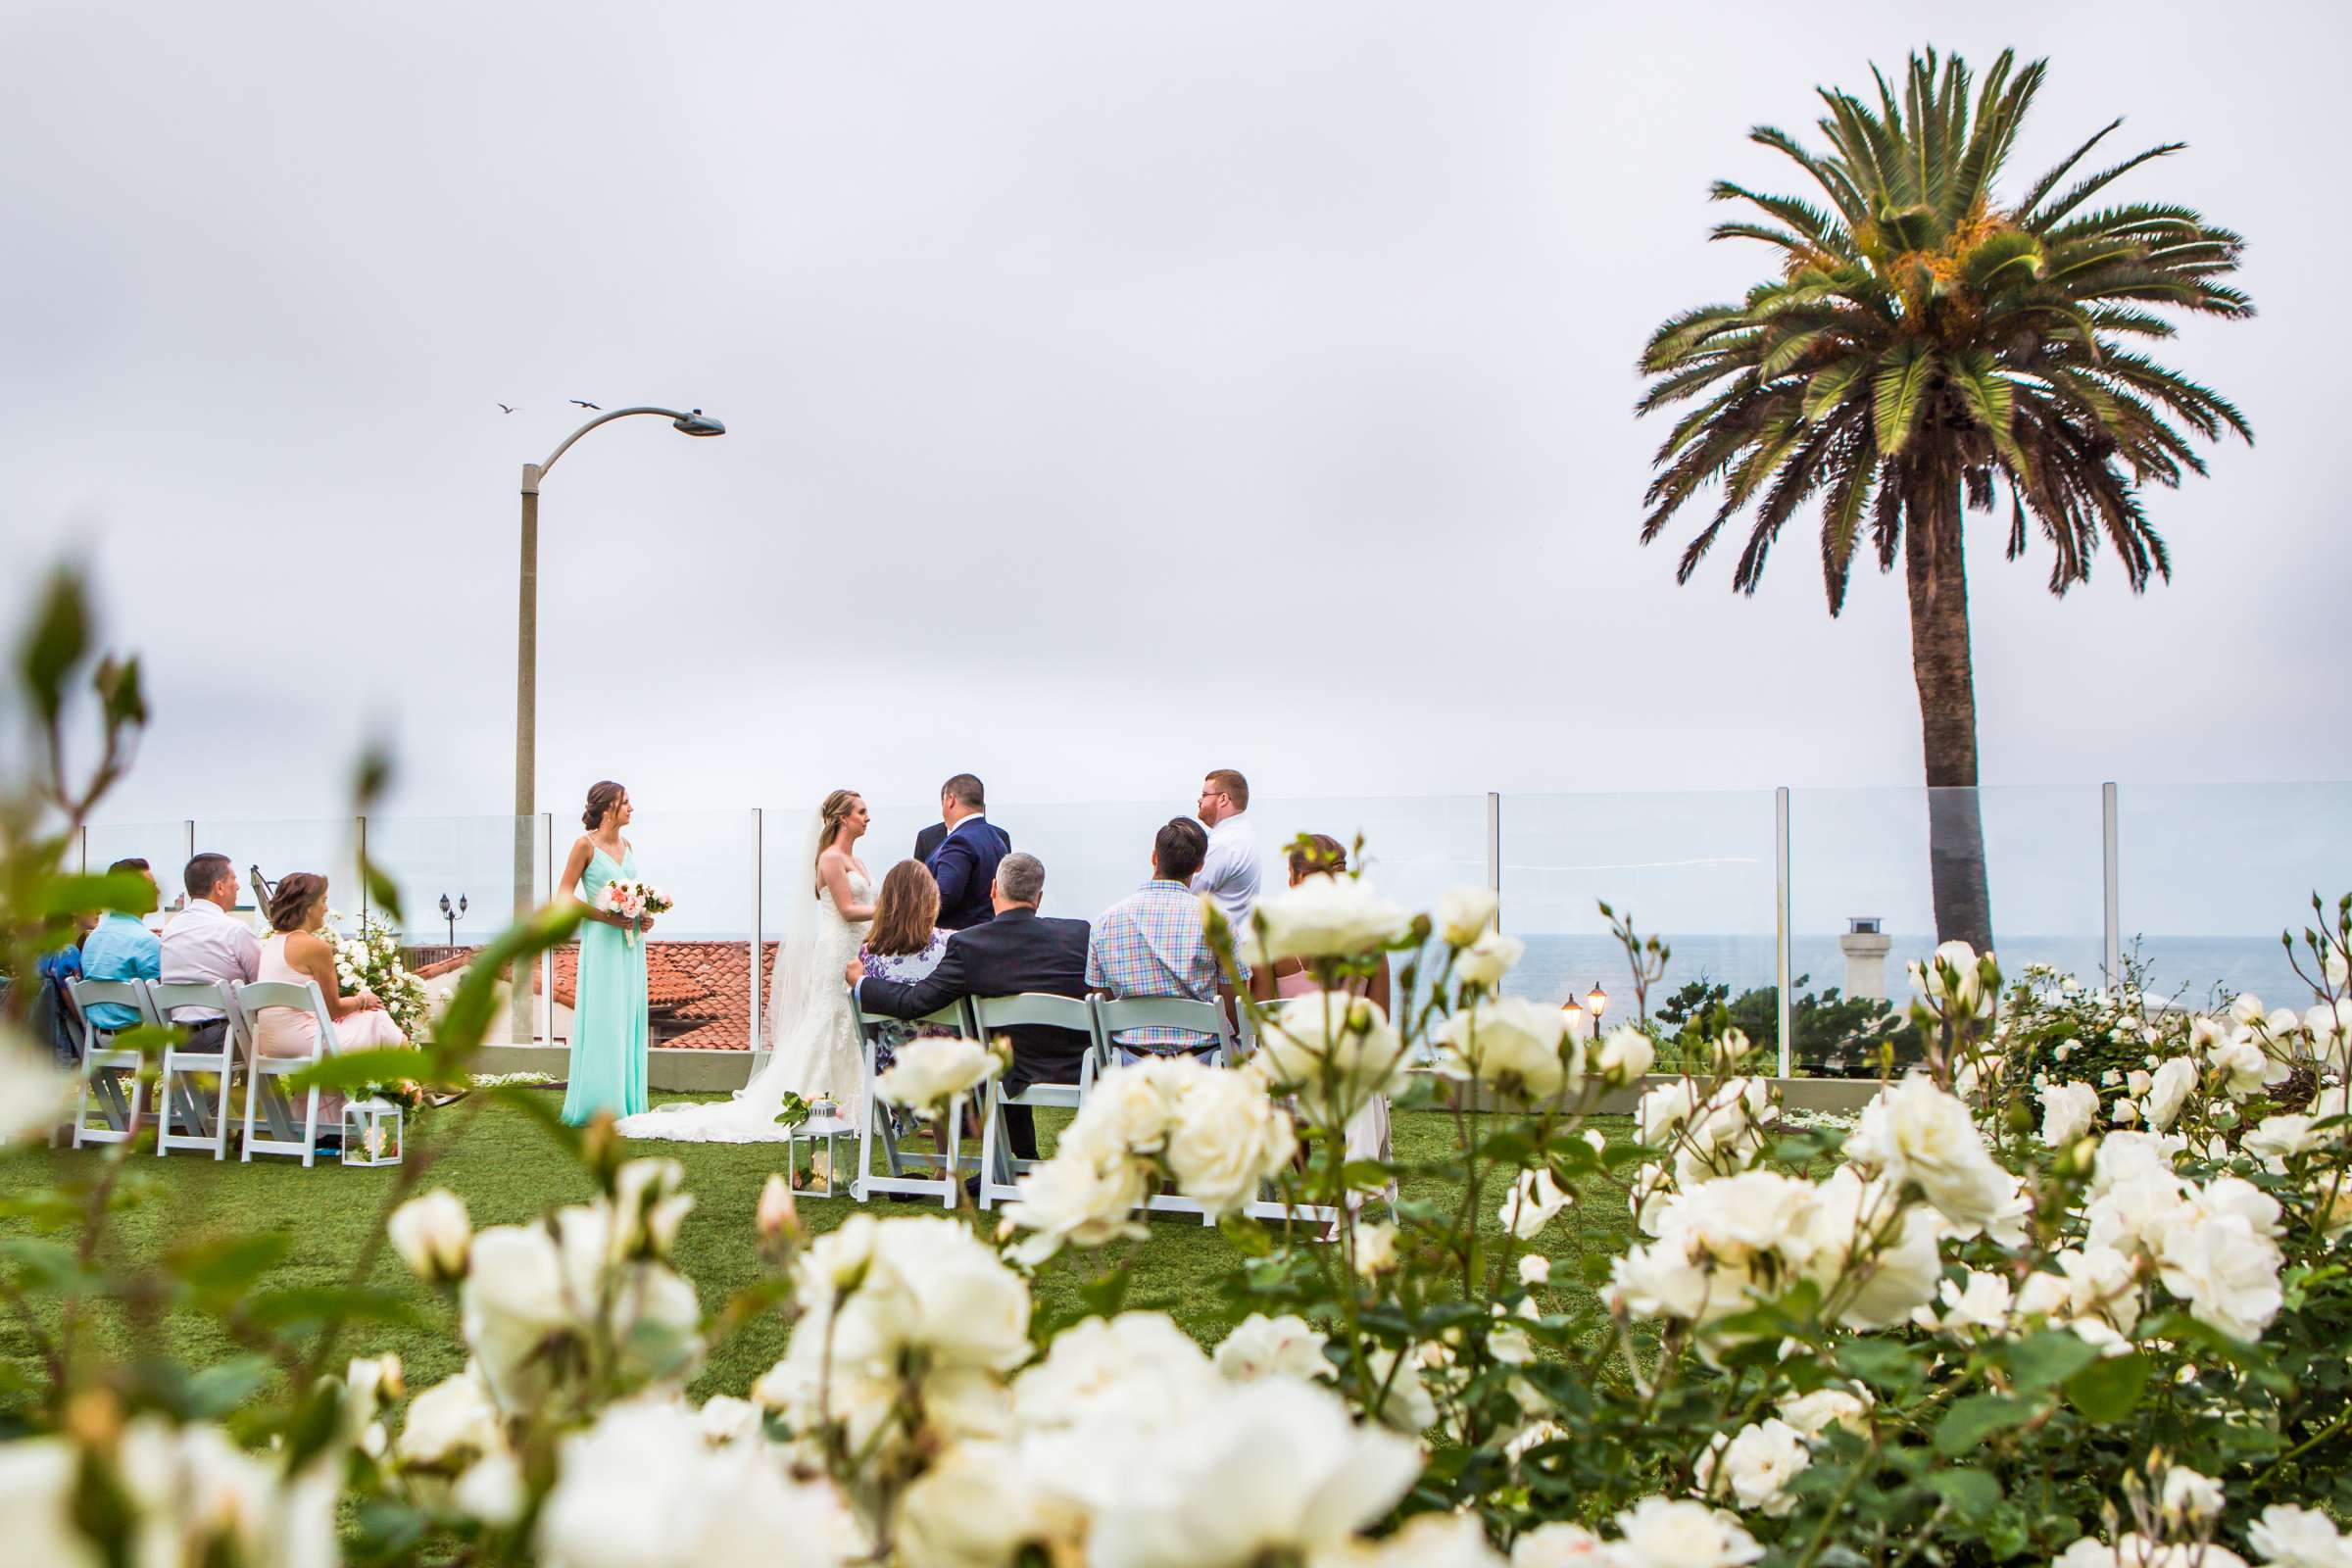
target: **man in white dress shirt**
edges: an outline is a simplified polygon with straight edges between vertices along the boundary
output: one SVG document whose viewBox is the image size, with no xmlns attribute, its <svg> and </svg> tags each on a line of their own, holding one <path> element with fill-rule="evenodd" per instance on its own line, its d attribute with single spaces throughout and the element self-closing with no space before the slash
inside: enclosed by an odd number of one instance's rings
<svg viewBox="0 0 2352 1568">
<path fill-rule="evenodd" d="M 208 853 L 196 856 L 187 864 L 182 879 L 188 898 L 185 907 L 169 921 L 161 935 L 161 979 L 163 983 L 252 982 L 258 978 L 260 943 L 249 923 L 233 917 L 238 886 L 232 862 L 223 854 Z M 193 1006 L 174 1009 L 172 1020 L 190 1028 L 190 1051 L 212 1051 L 227 1025 L 220 1008 Z"/>
<path fill-rule="evenodd" d="M 1247 815 L 1250 789 L 1243 773 L 1220 768 L 1206 774 L 1196 812 L 1210 831 L 1205 859 L 1191 881 L 1192 891 L 1213 897 L 1238 937 L 1249 928 L 1250 910 L 1257 895 L 1260 872 L 1259 851 L 1253 828 Z"/>
</svg>

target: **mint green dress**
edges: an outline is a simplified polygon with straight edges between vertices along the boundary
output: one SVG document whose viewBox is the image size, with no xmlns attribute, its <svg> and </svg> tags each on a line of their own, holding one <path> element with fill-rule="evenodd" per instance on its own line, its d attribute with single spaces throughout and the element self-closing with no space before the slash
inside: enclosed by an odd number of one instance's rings
<svg viewBox="0 0 2352 1568">
<path fill-rule="evenodd" d="M 579 956 L 575 983 L 569 1081 L 562 1117 L 568 1125 L 583 1125 L 604 1109 L 619 1117 L 648 1110 L 647 1075 L 649 1023 L 646 948 L 642 934 L 632 944 L 625 929 L 599 921 L 584 921 L 579 928 Z M 622 863 L 615 865 L 607 852 L 596 847 L 581 879 L 577 895 L 591 906 L 609 880 L 637 878 L 633 847 L 628 847 Z"/>
</svg>

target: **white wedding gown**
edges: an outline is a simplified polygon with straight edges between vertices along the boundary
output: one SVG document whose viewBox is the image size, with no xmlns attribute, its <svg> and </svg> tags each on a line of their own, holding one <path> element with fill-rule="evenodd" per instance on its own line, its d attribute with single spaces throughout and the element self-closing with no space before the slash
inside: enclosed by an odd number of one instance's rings
<svg viewBox="0 0 2352 1568">
<path fill-rule="evenodd" d="M 786 1092 L 811 1102 L 827 1095 L 839 1104 L 841 1117 L 853 1126 L 862 1126 L 862 1051 L 843 971 L 859 951 L 870 922 L 842 919 L 828 887 L 820 891 L 806 952 L 779 952 L 770 1011 L 774 1053 L 744 1089 L 725 1102 L 673 1102 L 619 1120 L 616 1130 L 626 1138 L 699 1142 L 739 1143 L 786 1141 L 790 1131 L 775 1121 Z M 871 906 L 874 886 L 863 872 L 852 866 L 847 877 L 855 901 Z M 791 1017 L 781 1000 L 796 989 Z"/>
</svg>

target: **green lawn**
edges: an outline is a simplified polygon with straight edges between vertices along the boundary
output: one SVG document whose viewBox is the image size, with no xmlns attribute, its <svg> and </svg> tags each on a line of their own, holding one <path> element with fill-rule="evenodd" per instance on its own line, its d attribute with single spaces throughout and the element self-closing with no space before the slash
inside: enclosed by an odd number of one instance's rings
<svg viewBox="0 0 2352 1568">
<path fill-rule="evenodd" d="M 223 1233 L 281 1230 L 292 1237 L 292 1250 L 266 1284 L 283 1286 L 343 1284 L 397 1174 L 262 1158 L 249 1165 L 176 1152 L 168 1158 L 143 1155 L 130 1162 L 138 1204 L 116 1220 L 111 1267 L 134 1269 L 175 1244 Z M 527 1220 L 553 1204 L 588 1199 L 591 1187 L 525 1115 L 510 1107 L 471 1102 L 423 1114 L 410 1128 L 413 1148 L 465 1130 L 432 1167 L 429 1182 L 464 1196 L 477 1227 Z M 754 1211 L 764 1178 L 781 1164 L 780 1147 L 646 1143 L 631 1152 L 678 1157 L 697 1201 L 676 1245 L 677 1261 L 711 1311 L 764 1270 L 755 1249 Z M 1218 1289 L 1238 1255 L 1226 1238 L 1195 1220 L 1166 1214 L 1153 1219 L 1152 1240 L 1137 1251 L 1127 1307 L 1166 1310 L 1195 1335 L 1212 1345 L 1245 1311 Z M 345 1338 L 350 1352 L 398 1351 L 416 1389 L 457 1371 L 464 1361 L 449 1311 L 386 1250 L 370 1282 L 413 1298 L 426 1316 L 425 1328 L 367 1328 Z M 694 1395 L 740 1394 L 782 1353 L 786 1330 L 772 1315 L 714 1348 Z M 75 1178 L 95 1168 L 104 1152 L 33 1149 L 0 1157 L 0 1195 Z M 1615 1251 L 1629 1227 L 1620 1206 L 1563 1214 L 1539 1241 L 1554 1257 L 1571 1257 L 1578 1246 Z M 164 1352 L 184 1365 L 208 1365 L 233 1348 L 215 1325 L 193 1315 L 166 1319 Z M 1396 1117 L 1397 1154 L 1407 1163 L 1439 1159 L 1454 1138 L 1451 1118 L 1421 1112 Z M 1041 1311 L 1070 1308 L 1091 1259 L 1048 1264 L 1036 1287 Z M 33 1341 L 16 1319 L 0 1317 L 0 1354 L 30 1367 Z M 816 1231 L 838 1225 L 856 1206 L 844 1200 L 804 1201 L 803 1217 Z M 98 1325 L 111 1351 L 129 1352 L 127 1327 L 112 1319 Z M 883 1216 L 924 1214 L 926 1205 L 876 1200 L 871 1210 Z M 1563 1301 L 1582 1289 L 1572 1260 L 1555 1271 Z M 1443 1197 L 1434 1180 L 1407 1185 L 1414 1196 Z M 1600 1124 L 1613 1139 L 1628 1135 L 1625 1117 Z"/>
</svg>

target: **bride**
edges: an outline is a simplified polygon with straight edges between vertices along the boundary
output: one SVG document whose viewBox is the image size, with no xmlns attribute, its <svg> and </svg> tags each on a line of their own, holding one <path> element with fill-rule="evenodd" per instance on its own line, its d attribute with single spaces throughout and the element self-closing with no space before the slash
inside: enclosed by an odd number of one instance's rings
<svg viewBox="0 0 2352 1568">
<path fill-rule="evenodd" d="M 744 1143 L 786 1140 L 790 1130 L 775 1121 L 787 1092 L 812 1102 L 821 1097 L 832 1098 L 851 1126 L 862 1126 L 862 1051 L 851 1000 L 840 979 L 846 964 L 857 956 L 873 912 L 874 884 L 854 848 L 868 826 L 869 814 L 860 795 L 835 789 L 822 802 L 809 851 L 797 864 L 811 866 L 805 898 L 796 890 L 771 987 L 768 1033 L 775 1047 L 763 1063 L 756 1057 L 751 1082 L 727 1102 L 673 1102 L 619 1120 L 616 1128 L 623 1137 L 697 1142 Z"/>
</svg>

